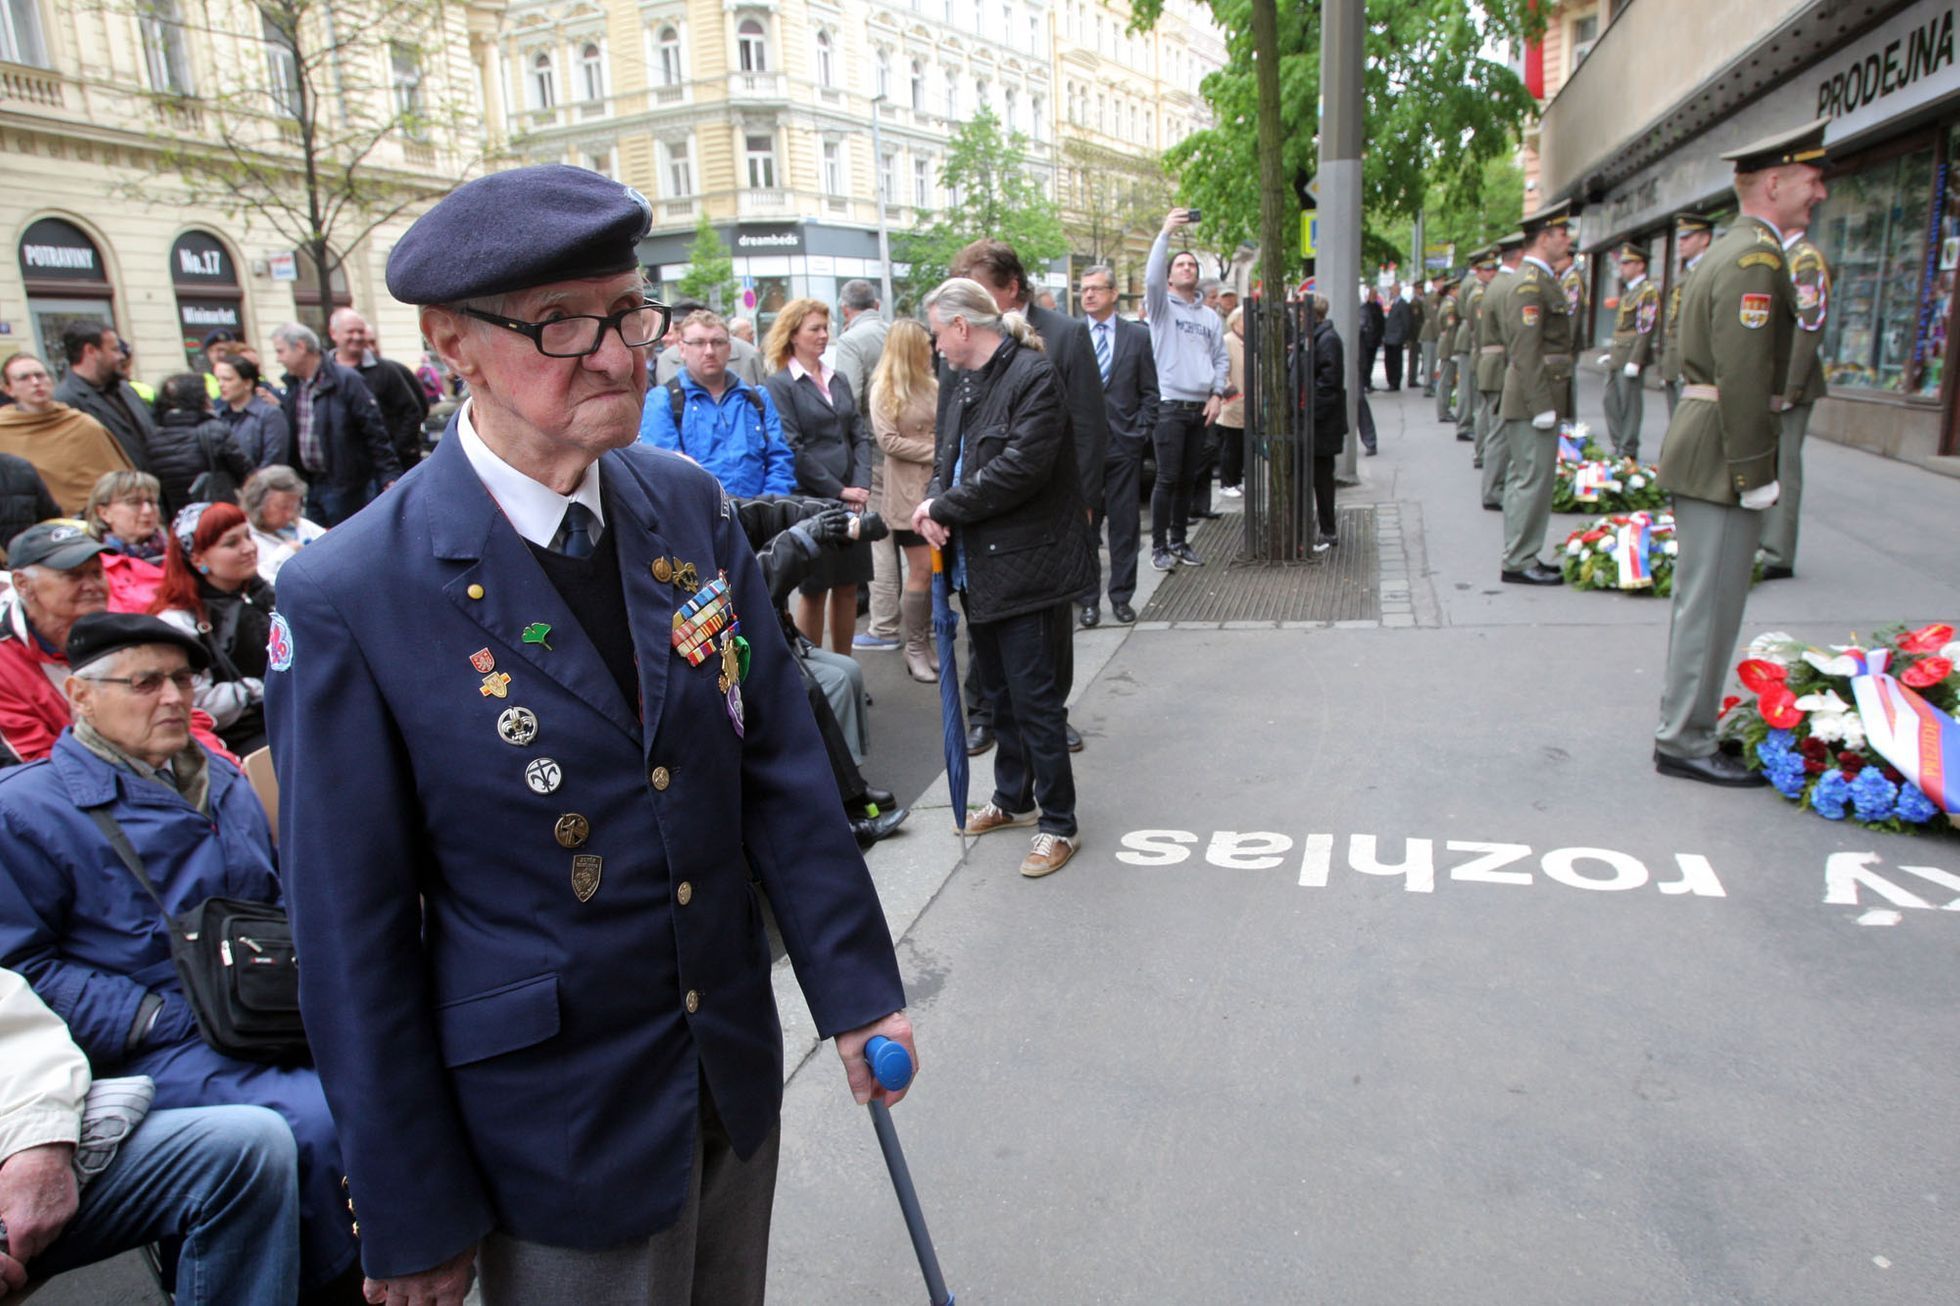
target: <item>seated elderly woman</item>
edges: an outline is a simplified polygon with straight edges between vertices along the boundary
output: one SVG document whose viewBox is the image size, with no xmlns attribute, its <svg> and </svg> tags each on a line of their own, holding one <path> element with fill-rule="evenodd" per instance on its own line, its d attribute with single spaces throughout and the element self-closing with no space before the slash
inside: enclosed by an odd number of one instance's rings
<svg viewBox="0 0 1960 1306">
<path fill-rule="evenodd" d="M 152 474 L 131 470 L 106 472 L 93 487 L 82 515 L 91 536 L 104 545 L 102 561 L 111 610 L 141 612 L 147 610 L 161 582 L 168 538 L 160 523 L 160 483 Z"/>
<path fill-rule="evenodd" d="M 190 504 L 176 516 L 163 580 L 149 610 L 200 643 L 208 655 L 209 668 L 198 672 L 194 693 L 195 706 L 210 714 L 227 746 L 242 757 L 267 743 L 263 704 L 263 682 L 274 601 L 274 589 L 259 575 L 257 549 L 243 511 L 232 503 Z"/>
<path fill-rule="evenodd" d="M 308 485 L 291 467 L 276 464 L 259 468 L 241 488 L 241 504 L 251 528 L 251 536 L 259 551 L 258 573 L 267 583 L 274 583 L 281 566 L 305 546 L 326 533 L 326 529 L 302 515 Z"/>
<path fill-rule="evenodd" d="M 46 760 L 8 771 L 0 786 L 0 965 L 24 976 L 45 1004 L 63 1019 L 97 1075 L 145 1075 L 155 1082 L 157 1110 L 227 1104 L 265 1106 L 284 1118 L 299 1145 L 302 1284 L 332 1301 L 358 1301 L 357 1247 L 340 1184 L 345 1169 L 317 1074 L 310 1068 L 249 1063 L 219 1054 L 202 1040 L 170 955 L 164 911 L 177 915 L 214 895 L 277 904 L 282 894 L 266 815 L 239 770 L 199 745 L 189 732 L 195 676 L 209 661 L 202 643 L 152 616 L 97 613 L 77 619 L 68 636 L 66 693 L 75 718 Z M 163 907 L 136 886 L 110 835 L 119 827 Z"/>
</svg>

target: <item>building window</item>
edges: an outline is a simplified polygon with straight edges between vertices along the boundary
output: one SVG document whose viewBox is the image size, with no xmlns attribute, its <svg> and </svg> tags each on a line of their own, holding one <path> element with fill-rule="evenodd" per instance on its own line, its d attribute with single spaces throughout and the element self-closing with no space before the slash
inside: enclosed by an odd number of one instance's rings
<svg viewBox="0 0 1960 1306">
<path fill-rule="evenodd" d="M 920 209 L 930 208 L 930 161 L 922 157 L 915 157 L 913 161 L 914 206 Z"/>
<path fill-rule="evenodd" d="M 1010 132 L 1018 130 L 1017 112 L 1018 108 L 1018 97 L 1016 89 L 1010 86 L 1004 89 L 1004 108 L 1003 123 Z"/>
<path fill-rule="evenodd" d="M 843 176 L 844 172 L 841 146 L 840 142 L 827 140 L 822 143 L 822 159 L 824 190 L 827 195 L 840 196 L 845 193 Z"/>
<path fill-rule="evenodd" d="M 766 39 L 764 26 L 760 20 L 753 18 L 743 19 L 738 28 L 738 50 L 740 71 L 747 73 L 761 73 L 767 71 Z"/>
<path fill-rule="evenodd" d="M 1038 94 L 1031 97 L 1031 118 L 1032 135 L 1035 141 L 1046 141 L 1045 118 L 1045 97 Z"/>
<path fill-rule="evenodd" d="M 1598 35 L 1599 18 L 1596 11 L 1573 19 L 1568 26 L 1568 56 L 1566 76 L 1571 77 L 1589 53 Z"/>
<path fill-rule="evenodd" d="M 146 68 L 151 89 L 164 94 L 187 96 L 193 94 L 194 89 L 190 73 L 186 29 L 179 0 L 143 0 L 139 9 L 139 22 Z"/>
<path fill-rule="evenodd" d="M 946 117 L 950 122 L 959 119 L 959 81 L 957 72 L 949 69 L 946 74 Z"/>
<path fill-rule="evenodd" d="M 923 112 L 925 108 L 926 86 L 926 75 L 924 66 L 922 61 L 915 59 L 910 63 L 910 79 L 911 107 L 916 112 Z"/>
<path fill-rule="evenodd" d="M 874 63 L 874 98 L 886 98 L 889 94 L 891 67 L 889 52 L 881 47 L 876 51 Z"/>
<path fill-rule="evenodd" d="M 773 136 L 769 134 L 747 134 L 745 138 L 748 184 L 750 189 L 766 190 L 776 188 L 776 165 Z"/>
<path fill-rule="evenodd" d="M 990 107 L 989 98 L 989 83 L 983 79 L 976 79 L 974 87 L 974 104 L 976 112 Z"/>
<path fill-rule="evenodd" d="M 1954 176 L 1954 164 L 1960 161 L 1960 126 L 1954 126 L 1948 139 L 1944 170 L 1945 191 L 1939 202 L 1938 225 L 1939 248 L 1938 271 L 1928 296 L 1927 312 L 1921 318 L 1926 325 L 1920 344 L 1919 375 L 1916 393 L 1932 399 L 1940 394 L 1944 367 L 1944 355 L 1948 346 L 1948 325 L 1952 319 L 1956 278 L 1960 276 L 1960 180 Z"/>
<path fill-rule="evenodd" d="M 888 206 L 895 202 L 895 155 L 887 153 L 881 157 L 879 171 L 879 188 L 881 201 Z"/>
<path fill-rule="evenodd" d="M 835 87 L 834 50 L 833 39 L 828 31 L 820 31 L 816 37 L 817 51 L 816 63 L 818 83 L 820 87 L 831 88 Z"/>
<path fill-rule="evenodd" d="M 536 110 L 548 110 L 554 107 L 556 102 L 555 71 L 551 55 L 547 52 L 540 52 L 533 59 L 529 81 L 531 105 Z"/>
<path fill-rule="evenodd" d="M 667 26 L 660 29 L 656 36 L 657 56 L 657 74 L 660 86 L 679 86 L 683 79 L 682 55 L 679 35 L 675 27 Z"/>
<path fill-rule="evenodd" d="M 580 61 L 583 98 L 590 103 L 605 99 L 603 55 L 597 43 L 587 43 L 582 47 Z"/>
<path fill-rule="evenodd" d="M 686 198 L 694 194 L 690 146 L 686 140 L 665 142 L 667 198 L 674 199 Z"/>
<path fill-rule="evenodd" d="M 301 110 L 300 86 L 296 52 L 290 35 L 279 26 L 268 12 L 261 10 L 262 36 L 266 51 L 268 88 L 275 110 L 284 116 L 297 118 Z"/>
<path fill-rule="evenodd" d="M 609 177 L 613 176 L 612 159 L 612 154 L 610 150 L 601 150 L 587 153 L 585 157 L 585 165 L 587 169 Z"/>
<path fill-rule="evenodd" d="M 1928 234 L 1933 202 L 1933 148 L 1928 146 L 1831 178 L 1828 199 L 1814 212 L 1811 231 L 1832 271 L 1831 295 L 1821 347 L 1831 385 L 1913 394 L 1921 380 L 1914 362 L 1921 328 Z"/>
<path fill-rule="evenodd" d="M 0 0 L 0 61 L 10 62 L 46 68 L 50 66 L 40 26 L 37 0 Z"/>
<path fill-rule="evenodd" d="M 1038 12 L 1030 12 L 1028 18 L 1029 50 L 1036 53 L 1043 53 L 1042 28 L 1042 20 Z"/>
<path fill-rule="evenodd" d="M 423 107 L 420 92 L 422 76 L 415 48 L 396 42 L 390 42 L 391 75 L 395 110 L 399 119 L 412 124 L 420 116 Z"/>
</svg>

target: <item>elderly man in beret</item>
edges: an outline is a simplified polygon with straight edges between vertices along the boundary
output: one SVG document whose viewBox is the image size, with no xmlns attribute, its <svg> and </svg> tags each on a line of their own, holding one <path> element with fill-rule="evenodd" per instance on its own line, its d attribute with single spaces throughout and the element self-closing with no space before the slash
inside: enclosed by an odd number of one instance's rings
<svg viewBox="0 0 1960 1306">
<path fill-rule="evenodd" d="M 342 1133 L 372 1302 L 459 1303 L 475 1268 L 487 1303 L 761 1303 L 777 1152 L 783 1057 L 758 890 L 768 896 L 819 1031 L 834 1038 L 857 1100 L 881 1096 L 862 1059 L 870 1035 L 912 1040 L 891 941 L 754 554 L 712 475 L 675 454 L 637 444 L 649 349 L 667 330 L 668 309 L 648 299 L 635 248 L 652 221 L 645 197 L 594 172 L 552 164 L 495 173 L 461 186 L 420 219 L 390 255 L 389 291 L 421 308 L 421 332 L 471 391 L 433 455 L 400 482 L 391 512 L 357 515 L 284 566 L 266 695 L 308 1033 Z"/>
<path fill-rule="evenodd" d="M 77 619 L 68 634 L 65 690 L 75 717 L 46 760 L 0 773 L 0 967 L 24 977 L 44 1004 L 63 1020 L 97 1075 L 142 1075 L 155 1082 L 157 1109 L 253 1104 L 278 1112 L 298 1146 L 299 1268 L 306 1303 L 348 1303 L 359 1299 L 355 1238 L 340 1184 L 344 1173 L 326 1100 L 311 1067 L 251 1063 L 220 1053 L 203 1041 L 172 960 L 167 921 L 214 896 L 277 904 L 282 896 L 266 814 L 252 786 L 234 766 L 203 748 L 191 735 L 193 680 L 210 658 L 199 639 L 151 615 L 94 612 Z M 137 885 L 129 860 L 141 865 L 155 897 Z"/>
</svg>

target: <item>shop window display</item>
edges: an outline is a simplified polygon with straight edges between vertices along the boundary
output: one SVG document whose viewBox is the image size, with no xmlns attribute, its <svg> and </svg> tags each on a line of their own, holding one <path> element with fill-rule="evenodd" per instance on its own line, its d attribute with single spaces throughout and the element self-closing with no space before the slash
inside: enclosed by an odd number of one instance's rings
<svg viewBox="0 0 1960 1306">
<path fill-rule="evenodd" d="M 1926 369 L 1915 365 L 1926 285 L 1927 247 L 1935 177 L 1934 150 L 1929 146 L 1830 179 L 1830 198 L 1817 209 L 1812 230 L 1833 271 L 1832 301 L 1822 349 L 1831 385 L 1915 394 Z"/>
<path fill-rule="evenodd" d="M 1948 333 L 1951 324 L 1956 275 L 1960 265 L 1960 180 L 1954 176 L 1955 163 L 1960 160 L 1960 125 L 1951 130 L 1940 178 L 1944 192 L 1938 216 L 1937 246 L 1929 259 L 1934 269 L 1923 320 L 1918 377 L 1917 393 L 1930 399 L 1940 395 Z"/>
</svg>

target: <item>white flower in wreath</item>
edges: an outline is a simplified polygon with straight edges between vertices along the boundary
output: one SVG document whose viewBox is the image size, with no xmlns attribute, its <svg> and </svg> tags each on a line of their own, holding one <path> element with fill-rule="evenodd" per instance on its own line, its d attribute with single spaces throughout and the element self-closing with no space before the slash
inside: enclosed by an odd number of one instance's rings
<svg viewBox="0 0 1960 1306">
<path fill-rule="evenodd" d="M 1624 488 L 1619 480 L 1609 480 L 1602 485 L 1604 489 L 1616 492 L 1620 491 Z"/>
<path fill-rule="evenodd" d="M 1678 543 L 1672 539 L 1668 539 L 1662 545 L 1662 551 L 1666 556 L 1673 557 L 1678 555 Z"/>
<path fill-rule="evenodd" d="M 1857 663 L 1849 656 L 1828 656 L 1815 649 L 1806 649 L 1802 654 L 1803 660 L 1822 674 L 1838 677 L 1851 677 L 1857 673 Z"/>
<path fill-rule="evenodd" d="M 1644 489 L 1648 482 L 1646 477 L 1641 475 L 1636 474 L 1629 477 L 1627 483 L 1629 487 L 1634 490 Z"/>
<path fill-rule="evenodd" d="M 1788 632 L 1774 631 L 1759 635 L 1748 645 L 1748 658 L 1772 662 L 1780 666 L 1788 666 L 1792 663 L 1791 648 L 1796 642 Z"/>
<path fill-rule="evenodd" d="M 1565 551 L 1569 556 L 1578 557 L 1583 555 L 1586 545 L 1580 540 L 1575 538 L 1567 541 Z"/>
<path fill-rule="evenodd" d="M 1960 640 L 1947 643 L 1941 648 L 1939 656 L 1943 657 L 1960 665 Z"/>
<path fill-rule="evenodd" d="M 1592 433 L 1589 424 L 1582 422 L 1573 422 L 1570 427 L 1570 437 L 1583 445 L 1590 437 Z"/>
<path fill-rule="evenodd" d="M 1794 700 L 1794 705 L 1798 710 L 1808 713 L 1820 713 L 1834 715 L 1850 712 L 1850 706 L 1832 689 L 1826 689 L 1820 692 L 1810 693 Z"/>
</svg>

